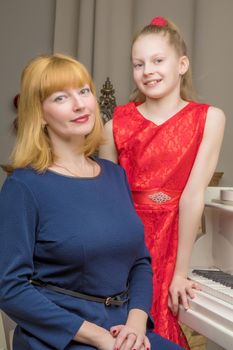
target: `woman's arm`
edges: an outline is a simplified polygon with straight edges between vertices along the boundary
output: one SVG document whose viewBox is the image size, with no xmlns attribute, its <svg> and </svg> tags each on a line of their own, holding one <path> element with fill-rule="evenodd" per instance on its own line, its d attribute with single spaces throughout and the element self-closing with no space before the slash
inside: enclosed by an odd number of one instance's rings
<svg viewBox="0 0 233 350">
<path fill-rule="evenodd" d="M 115 143 L 114 141 L 112 120 L 110 120 L 105 124 L 104 129 L 104 133 L 105 143 L 99 147 L 99 157 L 102 158 L 110 160 L 116 163 L 118 163 L 118 157 L 116 148 Z"/>
<path fill-rule="evenodd" d="M 187 280 L 187 275 L 192 248 L 195 240 L 204 206 L 204 198 L 205 190 L 214 172 L 217 162 L 223 138 L 225 122 L 225 117 L 223 112 L 219 109 L 214 107 L 210 107 L 207 114 L 207 118 L 202 142 L 199 148 L 197 156 L 187 183 L 181 197 L 179 207 L 179 215 L 178 248 L 176 264 L 172 282 L 170 286 L 170 299 L 172 311 L 176 314 L 178 310 L 179 297 L 186 310 L 188 306 L 187 294 L 194 298 L 194 294 L 192 288 L 198 288 L 195 283 Z"/>
<path fill-rule="evenodd" d="M 129 311 L 127 320 L 125 325 L 117 325 L 111 328 L 111 332 L 114 337 L 116 337 L 116 341 L 114 348 L 129 350 L 136 349 L 134 350 L 150 349 L 150 343 L 146 335 L 147 326 L 149 320 L 149 327 L 153 329 L 153 322 L 150 318 L 148 321 L 148 316 L 150 311 L 152 299 L 152 273 L 150 256 L 144 242 L 144 238 L 142 238 L 140 253 L 130 272 L 129 281 L 129 305 L 128 307 Z"/>
<path fill-rule="evenodd" d="M 148 316 L 147 313 L 140 309 L 131 309 L 129 312 L 127 321 L 125 325 L 118 325 L 111 328 L 111 332 L 116 339 L 116 341 L 114 345 L 114 349 L 135 350 L 150 350 L 151 346 L 150 347 L 150 342 L 146 335 L 146 328 Z"/>
<path fill-rule="evenodd" d="M 115 339 L 114 338 L 109 331 L 99 326 L 87 321 L 84 321 L 82 325 L 79 329 L 74 338 L 75 341 L 93 346 L 100 350 L 114 350 Z"/>
</svg>

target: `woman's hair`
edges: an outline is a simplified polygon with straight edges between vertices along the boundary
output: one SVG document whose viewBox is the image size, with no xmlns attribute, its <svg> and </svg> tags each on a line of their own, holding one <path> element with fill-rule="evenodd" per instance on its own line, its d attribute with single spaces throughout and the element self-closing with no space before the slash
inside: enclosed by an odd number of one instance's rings
<svg viewBox="0 0 233 350">
<path fill-rule="evenodd" d="M 167 38 L 168 38 L 169 42 L 174 48 L 178 56 L 179 57 L 184 56 L 188 56 L 186 43 L 182 37 L 178 28 L 173 22 L 164 18 L 160 17 L 156 17 L 151 23 L 143 28 L 135 37 L 132 44 L 132 47 L 139 37 L 152 34 L 158 34 L 162 35 Z M 188 101 L 196 98 L 196 94 L 193 85 L 192 78 L 192 74 L 190 64 L 187 72 L 181 77 L 181 81 L 180 92 L 181 98 Z M 136 88 L 129 99 L 132 101 L 144 102 L 146 97 Z"/>
<path fill-rule="evenodd" d="M 92 79 L 86 68 L 80 62 L 69 56 L 61 54 L 56 54 L 52 55 L 44 55 L 34 58 L 25 68 L 21 77 L 21 86 L 18 106 L 17 133 L 16 143 L 11 156 L 12 164 L 7 166 L 3 166 L 4 171 L 11 172 L 17 168 L 23 168 L 29 166 L 40 172 L 46 170 L 52 163 L 55 157 L 47 130 L 43 125 L 43 112 L 42 105 L 45 99 L 53 93 L 64 89 L 73 87 L 78 88 L 88 84 L 94 96 L 96 97 L 96 90 Z M 86 156 L 92 155 L 102 141 L 102 131 L 103 127 L 98 105 L 96 101 L 95 123 L 93 129 L 85 138 L 83 146 L 83 151 Z"/>
</svg>

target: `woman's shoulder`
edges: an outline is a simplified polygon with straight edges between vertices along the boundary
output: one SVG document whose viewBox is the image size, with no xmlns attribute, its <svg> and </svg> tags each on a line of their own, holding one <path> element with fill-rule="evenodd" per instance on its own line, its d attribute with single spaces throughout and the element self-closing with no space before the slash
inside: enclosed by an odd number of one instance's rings
<svg viewBox="0 0 233 350">
<path fill-rule="evenodd" d="M 107 168 L 117 171 L 121 171 L 119 172 L 123 171 L 123 168 L 118 164 L 117 164 L 110 160 L 99 157 L 95 157 L 95 159 L 103 168 Z"/>
<path fill-rule="evenodd" d="M 15 169 L 12 173 L 7 176 L 1 188 L 0 194 L 3 199 L 6 198 L 11 197 L 12 199 L 17 201 L 20 198 L 24 198 L 25 201 L 29 200 L 31 203 L 31 199 L 34 203 L 34 189 L 39 190 L 38 181 L 35 181 L 35 178 L 39 176 L 38 175 L 33 169 L 28 168 L 22 169 Z"/>
<path fill-rule="evenodd" d="M 9 176 L 9 178 L 20 181 L 26 181 L 30 179 L 34 179 L 38 177 L 39 176 L 39 172 L 30 167 L 25 167 L 27 168 L 19 168 L 14 170 Z"/>
<path fill-rule="evenodd" d="M 103 170 L 106 171 L 112 172 L 114 174 L 119 174 L 123 175 L 124 174 L 124 170 L 120 165 L 115 163 L 110 160 L 104 159 L 99 157 L 95 157 L 96 160 L 100 165 Z"/>
<path fill-rule="evenodd" d="M 32 168 L 28 167 L 29 168 L 21 168 L 15 169 L 12 173 L 8 175 L 3 185 L 4 186 L 8 185 L 9 184 L 15 184 L 15 186 L 25 187 L 30 188 L 36 187 L 37 185 L 37 179 L 39 178 L 40 174 Z"/>
</svg>

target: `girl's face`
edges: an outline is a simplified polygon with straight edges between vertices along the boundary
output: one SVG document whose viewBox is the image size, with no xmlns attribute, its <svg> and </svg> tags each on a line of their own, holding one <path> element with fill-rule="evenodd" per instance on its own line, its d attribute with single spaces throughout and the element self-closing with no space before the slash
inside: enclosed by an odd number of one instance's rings
<svg viewBox="0 0 233 350">
<path fill-rule="evenodd" d="M 73 138 L 77 139 L 77 137 L 82 139 L 92 131 L 95 122 L 96 100 L 88 85 L 84 85 L 83 87 L 75 89 L 76 88 L 70 88 L 55 92 L 45 99 L 42 105 L 44 116 L 43 114 L 44 123 L 47 127 L 48 132 L 51 139 L 60 138 L 68 140 Z"/>
<path fill-rule="evenodd" d="M 178 57 L 175 49 L 169 42 L 168 38 L 160 34 L 147 34 L 139 37 L 135 42 L 132 49 L 133 77 L 138 88 L 147 98 L 154 99 L 162 98 L 172 93 L 176 92 L 180 95 L 180 84 L 181 76 L 187 71 L 189 63 L 187 56 Z"/>
</svg>

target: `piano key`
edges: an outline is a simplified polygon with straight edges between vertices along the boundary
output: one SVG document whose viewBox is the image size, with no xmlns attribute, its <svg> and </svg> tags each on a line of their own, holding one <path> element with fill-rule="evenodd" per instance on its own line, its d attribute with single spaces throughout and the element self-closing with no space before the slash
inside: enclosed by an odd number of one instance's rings
<svg viewBox="0 0 233 350">
<path fill-rule="evenodd" d="M 194 270 L 189 274 L 189 278 L 194 281 L 198 283 L 199 283 L 200 286 L 202 291 L 217 298 L 226 302 L 232 305 L 233 305 L 233 289 L 220 283 L 199 275 L 194 272 L 196 270 Z M 214 271 L 220 271 L 218 270 L 211 270 Z"/>
<path fill-rule="evenodd" d="M 208 279 L 212 280 L 221 284 L 226 285 L 232 288 L 233 288 L 233 275 L 230 274 L 222 271 L 220 270 L 208 270 L 198 269 L 194 269 L 192 272 L 197 275 L 202 276 Z"/>
</svg>

